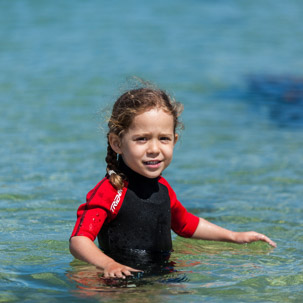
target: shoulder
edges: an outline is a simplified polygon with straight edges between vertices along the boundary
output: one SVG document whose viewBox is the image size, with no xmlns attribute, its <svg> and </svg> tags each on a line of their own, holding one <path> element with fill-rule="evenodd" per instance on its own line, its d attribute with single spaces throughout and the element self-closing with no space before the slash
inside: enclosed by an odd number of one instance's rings
<svg viewBox="0 0 303 303">
<path fill-rule="evenodd" d="M 159 183 L 166 187 L 170 196 L 170 197 L 174 197 L 175 199 L 176 195 L 174 191 L 168 182 L 164 177 L 160 176 L 158 180 Z"/>
<path fill-rule="evenodd" d="M 161 175 L 160 177 L 159 175 L 158 181 L 159 183 L 167 187 L 171 187 L 166 179 Z"/>
<path fill-rule="evenodd" d="M 88 192 L 87 197 L 87 201 L 88 203 L 92 200 L 97 196 L 102 196 L 104 197 L 114 195 L 114 194 L 116 191 L 114 187 L 112 186 L 107 177 L 105 177 L 100 181 Z"/>
<path fill-rule="evenodd" d="M 99 182 L 98 182 L 96 186 L 88 192 L 86 199 L 86 204 L 91 206 L 94 205 L 98 205 L 99 207 L 104 208 L 108 210 L 113 214 L 115 214 L 118 210 L 121 203 L 124 198 L 125 194 L 127 190 L 127 183 L 125 183 L 125 185 L 123 189 L 122 190 L 118 190 L 112 185 L 107 177 L 105 177 Z"/>
</svg>

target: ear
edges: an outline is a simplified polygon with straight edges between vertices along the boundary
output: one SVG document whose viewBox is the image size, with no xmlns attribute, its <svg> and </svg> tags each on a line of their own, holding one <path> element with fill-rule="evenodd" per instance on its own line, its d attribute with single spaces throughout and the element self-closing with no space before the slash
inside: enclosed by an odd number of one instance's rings
<svg viewBox="0 0 303 303">
<path fill-rule="evenodd" d="M 179 135 L 176 133 L 174 136 L 174 146 L 176 144 L 179 138 Z"/>
<path fill-rule="evenodd" d="M 109 143 L 112 149 L 118 154 L 122 154 L 121 145 L 121 141 L 120 137 L 115 134 L 111 133 L 109 135 L 108 141 L 109 139 Z"/>
</svg>

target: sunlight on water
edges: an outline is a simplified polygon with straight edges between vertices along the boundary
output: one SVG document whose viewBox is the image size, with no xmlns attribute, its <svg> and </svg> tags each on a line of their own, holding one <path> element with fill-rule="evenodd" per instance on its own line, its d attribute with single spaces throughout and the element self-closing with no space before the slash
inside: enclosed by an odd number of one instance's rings
<svg viewBox="0 0 303 303">
<path fill-rule="evenodd" d="M 263 2 L 223 1 L 155 1 L 148 3 L 137 1 L 103 3 L 99 1 L 46 2 L 30 1 L 1 1 L 0 6 L 1 29 L 0 84 L 1 117 L 0 122 L 0 230 L 0 302 L 232 302 L 301 302 L 303 294 L 303 232 L 302 198 L 303 94 L 302 23 L 301 19 L 302 3 L 298 1 L 279 2 L 272 0 Z M 86 193 L 105 175 L 105 118 L 108 105 L 128 86 L 127 78 L 134 75 L 145 78 L 168 90 L 185 105 L 183 116 L 185 128 L 175 150 L 174 161 L 164 174 L 177 193 L 180 200 L 191 212 L 224 227 L 235 230 L 255 230 L 266 234 L 279 244 L 275 250 L 263 243 L 240 245 L 183 239 L 173 235 L 174 250 L 167 268 L 158 274 L 144 273 L 125 280 L 105 280 L 100 270 L 76 260 L 69 253 L 68 240 L 75 222 L 77 206 L 84 201 Z"/>
</svg>

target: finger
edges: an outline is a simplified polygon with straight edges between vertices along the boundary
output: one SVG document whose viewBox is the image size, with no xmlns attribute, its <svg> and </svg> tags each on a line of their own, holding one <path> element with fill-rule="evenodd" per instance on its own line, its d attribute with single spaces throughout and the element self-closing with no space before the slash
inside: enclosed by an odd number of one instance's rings
<svg viewBox="0 0 303 303">
<path fill-rule="evenodd" d="M 259 234 L 259 240 L 260 240 L 267 243 L 273 247 L 277 247 L 277 244 L 269 238 L 266 236 L 261 234 L 260 236 Z"/>
<path fill-rule="evenodd" d="M 128 270 L 132 272 L 142 272 L 144 271 L 136 269 L 129 267 L 127 267 L 127 271 Z"/>
<path fill-rule="evenodd" d="M 126 276 L 132 276 L 132 275 L 131 271 L 130 271 L 126 269 L 124 271 L 123 269 L 123 274 Z"/>
<path fill-rule="evenodd" d="M 116 277 L 116 273 L 114 272 L 110 272 L 109 275 L 110 278 L 115 278 Z"/>
<path fill-rule="evenodd" d="M 130 267 L 127 267 L 121 271 L 127 276 L 133 276 L 133 274 L 131 273 L 136 272 L 143 272 L 142 270 L 138 270 Z"/>
<path fill-rule="evenodd" d="M 125 277 L 122 272 L 117 272 L 115 275 L 115 277 L 125 279 Z"/>
<path fill-rule="evenodd" d="M 104 272 L 103 277 L 105 278 L 109 278 L 109 273 L 108 272 Z"/>
<path fill-rule="evenodd" d="M 275 248 L 276 246 L 277 248 L 277 244 L 273 241 L 269 239 L 268 238 L 266 242 L 270 245 Z"/>
</svg>

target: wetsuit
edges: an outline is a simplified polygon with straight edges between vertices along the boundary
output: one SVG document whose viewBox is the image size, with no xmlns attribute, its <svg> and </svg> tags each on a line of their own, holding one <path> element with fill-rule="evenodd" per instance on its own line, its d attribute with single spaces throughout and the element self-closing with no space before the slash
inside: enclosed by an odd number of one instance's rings
<svg viewBox="0 0 303 303">
<path fill-rule="evenodd" d="M 153 179 L 147 178 L 135 172 L 125 165 L 123 161 L 119 161 L 119 170 L 127 177 L 123 190 L 116 190 L 110 183 L 107 176 L 98 183 L 87 195 L 87 201 L 78 208 L 77 219 L 72 236 L 85 236 L 89 238 L 93 241 L 98 237 L 100 247 L 104 252 L 112 257 L 118 262 L 131 264 L 124 258 L 129 252 L 141 256 L 147 252 L 149 256 L 165 252 L 170 252 L 172 248 L 171 229 L 180 236 L 187 237 L 191 237 L 196 229 L 198 224 L 199 218 L 187 211 L 177 199 L 176 195 L 168 183 L 162 176 Z"/>
</svg>

